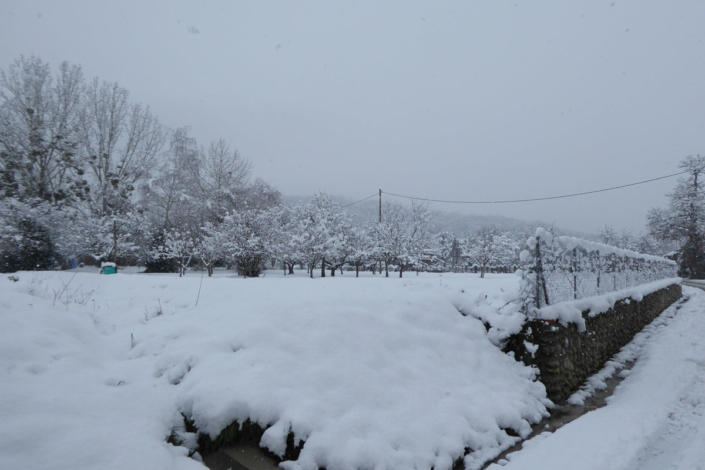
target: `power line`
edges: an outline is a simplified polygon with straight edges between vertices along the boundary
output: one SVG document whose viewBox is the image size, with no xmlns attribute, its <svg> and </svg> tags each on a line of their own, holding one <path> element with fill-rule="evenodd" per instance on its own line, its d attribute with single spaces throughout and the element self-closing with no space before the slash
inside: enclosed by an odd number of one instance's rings
<svg viewBox="0 0 705 470">
<path fill-rule="evenodd" d="M 359 203 L 369 199 L 378 195 L 376 192 L 375 194 L 352 203 L 345 205 L 341 206 L 341 208 L 343 208 Z"/>
<path fill-rule="evenodd" d="M 687 171 L 676 173 L 651 179 L 633 183 L 608 188 L 564 195 L 547 197 L 512 200 L 486 201 L 470 201 L 444 200 L 425 198 L 415 197 L 397 194 L 384 191 L 385 194 L 398 197 L 423 201 L 444 203 L 465 204 L 500 204 L 511 203 L 530 202 L 557 199 L 573 197 L 597 193 L 609 191 L 639 185 L 672 177 L 688 173 Z M 375 194 L 366 199 L 376 196 Z"/>
</svg>

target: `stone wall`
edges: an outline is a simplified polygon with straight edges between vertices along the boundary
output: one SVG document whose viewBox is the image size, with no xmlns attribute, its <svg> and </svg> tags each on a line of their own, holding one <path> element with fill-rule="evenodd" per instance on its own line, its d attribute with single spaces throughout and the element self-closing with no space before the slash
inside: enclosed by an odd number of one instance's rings
<svg viewBox="0 0 705 470">
<path fill-rule="evenodd" d="M 631 341 L 634 336 L 659 315 L 682 295 L 680 285 L 676 284 L 644 296 L 641 302 L 630 299 L 620 300 L 610 311 L 589 318 L 588 312 L 582 312 L 586 323 L 586 331 L 579 333 L 575 324 L 563 325 L 555 321 L 537 320 L 527 322 L 521 333 L 510 338 L 505 347 L 505 352 L 513 351 L 516 358 L 528 365 L 535 365 L 539 369 L 541 382 L 546 386 L 548 397 L 555 402 L 563 401 L 580 388 L 586 379 L 600 370 L 609 359 L 622 347 Z M 533 355 L 529 349 L 535 350 Z M 539 346 L 536 350 L 532 345 Z"/>
</svg>

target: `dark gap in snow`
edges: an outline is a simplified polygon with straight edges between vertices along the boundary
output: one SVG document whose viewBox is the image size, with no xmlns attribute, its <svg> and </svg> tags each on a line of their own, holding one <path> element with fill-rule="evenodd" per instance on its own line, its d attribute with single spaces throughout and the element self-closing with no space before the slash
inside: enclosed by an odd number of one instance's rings
<svg viewBox="0 0 705 470">
<path fill-rule="evenodd" d="M 224 470 L 228 469 L 227 463 L 231 461 L 237 461 L 239 466 L 233 466 L 232 469 L 262 470 L 270 468 L 277 468 L 278 464 L 285 460 L 297 460 L 305 443 L 302 439 L 297 446 L 296 441 L 293 431 L 288 433 L 286 450 L 282 458 L 264 448 L 259 446 L 263 434 L 269 426 L 264 428 L 248 419 L 241 425 L 236 421 L 227 426 L 215 439 L 211 439 L 207 434 L 199 434 L 193 423 L 186 419 L 186 421 L 198 435 L 198 452 L 203 455 L 204 464 L 212 470 Z"/>
</svg>

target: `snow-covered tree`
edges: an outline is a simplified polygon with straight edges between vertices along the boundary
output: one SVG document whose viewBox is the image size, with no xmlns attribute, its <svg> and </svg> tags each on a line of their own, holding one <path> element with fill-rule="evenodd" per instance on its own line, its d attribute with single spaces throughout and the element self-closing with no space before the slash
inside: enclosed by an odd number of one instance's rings
<svg viewBox="0 0 705 470">
<path fill-rule="evenodd" d="M 273 239 L 272 234 L 270 214 L 266 211 L 254 210 L 245 210 L 227 215 L 220 227 L 224 242 L 223 250 L 226 257 L 234 263 L 239 273 L 245 277 L 258 277 L 265 268 L 265 264 L 270 258 L 273 252 L 272 243 Z"/>
<path fill-rule="evenodd" d="M 439 264 L 438 269 L 443 272 L 447 270 L 454 272 L 461 263 L 462 251 L 462 244 L 457 235 L 453 233 L 445 231 L 437 234 L 433 237 L 433 241 L 439 246 L 437 255 Z"/>
<path fill-rule="evenodd" d="M 668 194 L 669 202 L 667 209 L 657 208 L 651 209 L 648 214 L 648 227 L 651 234 L 657 239 L 677 243 L 681 275 L 690 277 L 701 278 L 705 275 L 705 197 L 703 177 L 705 173 L 705 156 L 698 155 L 686 157 L 679 165 L 688 175 L 679 179 L 676 186 L 672 192 Z"/>
<path fill-rule="evenodd" d="M 356 277 L 359 277 L 359 269 L 367 262 L 373 260 L 373 256 L 375 248 L 375 240 L 371 235 L 369 227 L 353 225 L 350 230 L 346 239 L 346 244 L 350 251 L 349 260 L 355 267 Z"/>
<path fill-rule="evenodd" d="M 326 259 L 331 259 L 335 257 L 343 244 L 345 238 L 340 232 L 343 216 L 339 206 L 325 193 L 319 193 L 294 208 L 294 221 L 292 233 L 292 242 L 298 258 L 308 268 L 310 277 L 313 278 L 313 271 L 319 264 L 321 267 L 321 277 L 325 276 Z"/>
<path fill-rule="evenodd" d="M 401 278 L 405 261 L 407 265 L 418 267 L 427 247 L 431 240 L 430 227 L 430 222 L 433 216 L 428 206 L 428 204 L 412 200 L 408 215 L 408 224 L 406 238 L 407 249 L 406 252 L 406 259 L 400 260 L 400 276 Z"/>
<path fill-rule="evenodd" d="M 388 278 L 389 264 L 397 263 L 402 278 L 404 269 L 408 266 L 413 266 L 422 254 L 424 247 L 430 240 L 429 225 L 431 214 L 427 205 L 413 202 L 410 208 L 396 203 L 386 203 L 383 212 L 382 222 L 375 223 L 372 227 L 377 243 L 377 252 L 379 256 L 385 263 L 385 274 Z"/>
<path fill-rule="evenodd" d="M 193 238 L 189 233 L 175 229 L 170 229 L 165 232 L 164 237 L 164 244 L 162 249 L 158 256 L 176 260 L 179 271 L 179 277 L 184 276 L 187 267 L 196 251 L 196 247 Z"/>
<path fill-rule="evenodd" d="M 271 221 L 272 237 L 272 253 L 275 258 L 280 261 L 285 275 L 290 274 L 294 274 L 294 267 L 300 262 L 296 244 L 294 242 L 293 236 L 297 225 L 295 209 L 285 203 L 269 209 L 269 216 Z"/>
<path fill-rule="evenodd" d="M 221 231 L 217 225 L 207 222 L 201 229 L 199 236 L 196 242 L 196 252 L 204 267 L 207 271 L 209 277 L 212 276 L 215 263 L 224 256 L 225 234 Z"/>
<path fill-rule="evenodd" d="M 352 222 L 345 213 L 340 212 L 335 222 L 334 233 L 336 245 L 330 250 L 326 260 L 331 276 L 335 276 L 336 269 L 340 269 L 342 274 L 342 267 L 351 260 L 355 253 L 356 249 L 351 238 L 353 235 L 353 226 Z"/>
<path fill-rule="evenodd" d="M 477 265 L 481 271 L 481 278 L 483 278 L 488 267 L 500 265 L 505 266 L 511 265 L 517 255 L 518 245 L 506 235 L 500 233 L 497 229 L 490 227 L 485 227 L 469 237 L 465 250 L 465 254 L 471 264 Z"/>
</svg>

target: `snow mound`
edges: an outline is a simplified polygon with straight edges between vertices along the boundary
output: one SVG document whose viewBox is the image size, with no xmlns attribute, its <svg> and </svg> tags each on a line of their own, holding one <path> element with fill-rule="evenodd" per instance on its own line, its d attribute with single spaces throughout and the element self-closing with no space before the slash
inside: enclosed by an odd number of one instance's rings
<svg viewBox="0 0 705 470">
<path fill-rule="evenodd" d="M 189 449 L 164 442 L 183 413 L 203 432 L 215 438 L 227 425 L 249 419 L 267 429 L 260 444 L 282 456 L 289 432 L 305 443 L 298 460 L 281 463 L 288 469 L 417 468 L 449 468 L 470 449 L 474 451 L 465 458 L 466 468 L 475 469 L 530 433 L 530 425 L 547 415 L 545 389 L 534 377 L 534 371 L 501 352 L 490 340 L 484 323 L 473 315 L 461 316 L 452 299 L 461 296 L 503 305 L 519 283 L 515 276 L 496 276 L 494 282 L 466 276 L 421 276 L 415 279 L 353 278 L 349 276 L 314 280 L 294 276 L 253 279 L 205 278 L 197 308 L 198 276 L 120 275 L 115 276 L 19 273 L 20 282 L 0 283 L 1 363 L 5 379 L 0 382 L 0 468 L 199 468 L 201 464 L 187 457 Z"/>
</svg>

